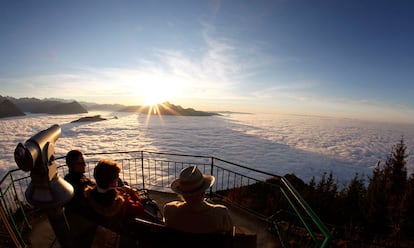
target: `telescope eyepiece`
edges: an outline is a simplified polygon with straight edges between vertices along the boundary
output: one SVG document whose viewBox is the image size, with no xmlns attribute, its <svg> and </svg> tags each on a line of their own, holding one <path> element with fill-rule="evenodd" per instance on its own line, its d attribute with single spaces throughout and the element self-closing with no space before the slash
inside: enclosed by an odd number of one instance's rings
<svg viewBox="0 0 414 248">
<path fill-rule="evenodd" d="M 31 154 L 25 146 L 21 143 L 19 143 L 15 150 L 14 155 L 15 161 L 19 168 L 24 171 L 31 171 L 33 168 L 35 163 L 34 163 L 32 154 Z"/>
</svg>

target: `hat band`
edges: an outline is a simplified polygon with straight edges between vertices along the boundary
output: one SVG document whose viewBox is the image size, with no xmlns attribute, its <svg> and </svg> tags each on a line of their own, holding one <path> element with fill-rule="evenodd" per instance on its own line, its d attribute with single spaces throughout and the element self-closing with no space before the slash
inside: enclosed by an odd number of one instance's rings
<svg viewBox="0 0 414 248">
<path fill-rule="evenodd" d="M 189 193 L 197 191 L 203 187 L 204 185 L 204 180 L 200 180 L 195 183 L 188 183 L 181 181 L 180 184 L 179 188 L 180 188 L 182 192 L 187 193 Z"/>
</svg>

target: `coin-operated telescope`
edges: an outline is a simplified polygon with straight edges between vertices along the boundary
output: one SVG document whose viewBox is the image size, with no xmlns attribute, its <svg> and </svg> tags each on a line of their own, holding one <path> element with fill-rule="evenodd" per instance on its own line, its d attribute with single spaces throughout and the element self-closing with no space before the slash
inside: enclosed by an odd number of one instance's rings
<svg viewBox="0 0 414 248">
<path fill-rule="evenodd" d="M 59 125 L 55 124 L 49 128 L 38 133 L 27 140 L 24 144 L 20 143 L 17 146 L 14 153 L 14 157 L 18 167 L 24 171 L 30 171 L 30 175 L 32 180 L 25 193 L 27 201 L 34 206 L 52 208 L 62 206 L 68 202 L 73 197 L 74 191 L 72 185 L 67 182 L 58 175 L 54 154 L 55 153 L 54 144 L 59 137 L 61 132 Z"/>
<path fill-rule="evenodd" d="M 42 208 L 46 210 L 50 223 L 60 244 L 64 248 L 72 248 L 72 240 L 70 234 L 70 229 L 64 211 L 64 205 L 71 200 L 74 194 L 74 190 L 71 184 L 58 175 L 54 154 L 55 153 L 54 144 L 59 137 L 61 132 L 59 125 L 55 125 L 34 135 L 23 144 L 19 143 L 16 148 L 14 154 L 15 161 L 19 168 L 24 171 L 30 171 L 31 182 L 26 190 L 25 195 L 28 202 L 33 205 Z"/>
</svg>

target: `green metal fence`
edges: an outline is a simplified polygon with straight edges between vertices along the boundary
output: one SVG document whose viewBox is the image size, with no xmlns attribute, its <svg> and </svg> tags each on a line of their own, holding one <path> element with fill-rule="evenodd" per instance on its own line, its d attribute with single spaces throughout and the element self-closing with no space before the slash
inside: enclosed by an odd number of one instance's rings
<svg viewBox="0 0 414 248">
<path fill-rule="evenodd" d="M 2 237 L 0 244 L 1 247 L 13 247 L 13 245 L 17 247 L 25 247 L 26 245 L 22 235 L 26 228 L 32 228 L 26 216 L 26 211 L 24 210 L 25 200 L 23 196 L 23 191 L 28 184 L 30 178 L 26 176 L 20 177 L 18 175 L 20 171 L 16 169 L 10 171 L 1 179 L 0 183 L 1 215 L 1 230 L 0 234 Z"/>
<path fill-rule="evenodd" d="M 126 151 L 124 152 L 96 153 L 88 153 L 84 154 L 87 164 L 86 176 L 92 178 L 92 170 L 97 161 L 104 158 L 113 159 L 121 164 L 122 168 L 120 177 L 130 185 L 138 188 L 162 191 L 170 191 L 169 187 L 172 181 L 177 178 L 181 169 L 194 164 L 204 173 L 215 175 L 216 182 L 211 189 L 209 197 L 218 199 L 226 204 L 236 206 L 249 212 L 269 223 L 269 231 L 273 231 L 280 239 L 283 247 L 328 247 L 332 238 L 330 232 L 286 178 L 261 171 L 214 157 L 144 151 Z M 26 228 L 30 228 L 30 222 L 26 216 L 25 206 L 29 206 L 24 197 L 24 193 L 31 179 L 28 173 L 24 173 L 19 170 L 12 170 L 7 173 L 0 182 L 1 189 L 0 193 L 2 206 L 7 217 L 3 221 L 6 226 L 10 226 L 13 232 L 5 235 L 20 247 L 26 246 L 23 233 Z M 63 176 L 68 172 L 62 157 L 56 159 L 58 164 L 58 175 Z"/>
</svg>

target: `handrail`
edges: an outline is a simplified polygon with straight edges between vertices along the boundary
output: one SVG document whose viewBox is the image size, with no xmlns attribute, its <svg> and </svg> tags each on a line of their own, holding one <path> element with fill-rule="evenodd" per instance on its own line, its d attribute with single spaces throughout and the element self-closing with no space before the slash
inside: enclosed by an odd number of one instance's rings
<svg viewBox="0 0 414 248">
<path fill-rule="evenodd" d="M 212 157 L 213 159 L 224 162 L 228 164 L 236 166 L 242 168 L 247 169 L 251 171 L 257 172 L 268 176 L 275 177 L 279 177 L 281 176 L 277 175 L 260 170 L 256 169 L 246 166 L 238 164 L 225 160 L 215 157 Z"/>
<path fill-rule="evenodd" d="M 171 181 L 177 177 L 177 173 L 184 167 L 191 165 L 197 165 L 203 173 L 209 173 L 216 177 L 216 182 L 210 189 L 209 197 L 218 196 L 223 198 L 225 202 L 243 208 L 254 214 L 260 218 L 276 224 L 261 208 L 254 209 L 245 204 L 246 198 L 252 197 L 250 192 L 251 188 L 260 187 L 271 194 L 265 197 L 281 197 L 287 201 L 290 208 L 286 210 L 283 201 L 279 201 L 275 200 L 273 213 L 281 210 L 286 211 L 293 211 L 304 227 L 306 231 L 311 238 L 313 244 L 312 247 L 319 247 L 324 248 L 328 247 L 332 238 L 327 228 L 296 190 L 286 178 L 253 168 L 235 163 L 212 156 L 193 155 L 139 150 L 132 151 L 84 153 L 90 173 L 91 164 L 96 161 L 86 158 L 99 156 L 101 159 L 108 155 L 113 155 L 114 159 L 120 162 L 123 171 L 125 172 L 122 179 L 127 181 L 132 185 L 139 185 L 144 189 L 151 187 L 158 189 L 169 189 Z M 11 178 L 11 183 L 16 184 L 21 180 L 26 180 L 29 176 L 14 179 L 11 175 L 18 172 L 19 168 L 8 171 L 0 182 L 1 187 L 7 177 Z M 67 167 L 60 165 L 58 168 L 59 174 L 63 175 L 67 171 Z M 116 157 L 117 154 L 134 154 L 129 158 L 120 157 Z M 278 184 L 266 182 L 270 178 L 274 178 L 278 179 Z M 66 157 L 57 157 L 56 160 L 62 160 Z M 266 178 L 268 179 L 258 179 L 257 176 Z M 268 207 L 266 202 L 263 202 L 264 207 Z M 265 201 L 269 199 L 258 199 L 261 201 Z M 25 191 L 22 187 L 21 192 Z M 292 222 L 291 225 L 297 225 Z"/>
<path fill-rule="evenodd" d="M 19 169 L 12 169 L 6 173 L 0 181 L 0 198 L 1 220 L 12 240 L 12 241 L 16 247 L 25 247 L 26 245 L 21 232 L 25 225 L 31 229 L 30 223 L 29 223 L 24 210 L 18 196 L 17 195 L 16 186 L 14 183 L 13 173 L 19 171 Z M 17 222 L 13 215 L 17 211 L 21 211 L 23 220 L 22 226 L 20 229 Z M 10 182 L 8 185 L 4 185 L 9 177 Z M 9 195 L 12 194 L 12 196 Z"/>
<path fill-rule="evenodd" d="M 17 169 L 14 169 L 7 171 L 5 175 L 4 175 L 0 181 L 0 185 L 2 185 L 4 181 L 5 181 L 7 177 L 10 177 L 8 176 L 14 172 L 19 171 L 21 170 L 19 168 L 15 168 Z"/>
<path fill-rule="evenodd" d="M 320 245 L 321 248 L 328 247 L 330 243 L 332 238 L 330 233 L 327 228 L 319 218 L 314 212 L 308 204 L 301 196 L 297 191 L 285 177 L 282 177 L 281 180 L 296 201 L 308 215 L 316 225 L 323 234 L 325 237 L 323 241 Z M 313 234 L 313 231 L 304 218 L 300 218 L 314 241 L 319 242 Z M 293 206 L 296 212 L 296 206 L 295 208 L 292 204 L 292 208 Z M 291 198 L 287 197 L 288 201 Z M 300 214 L 298 214 L 299 216 L 300 217 Z"/>
</svg>

